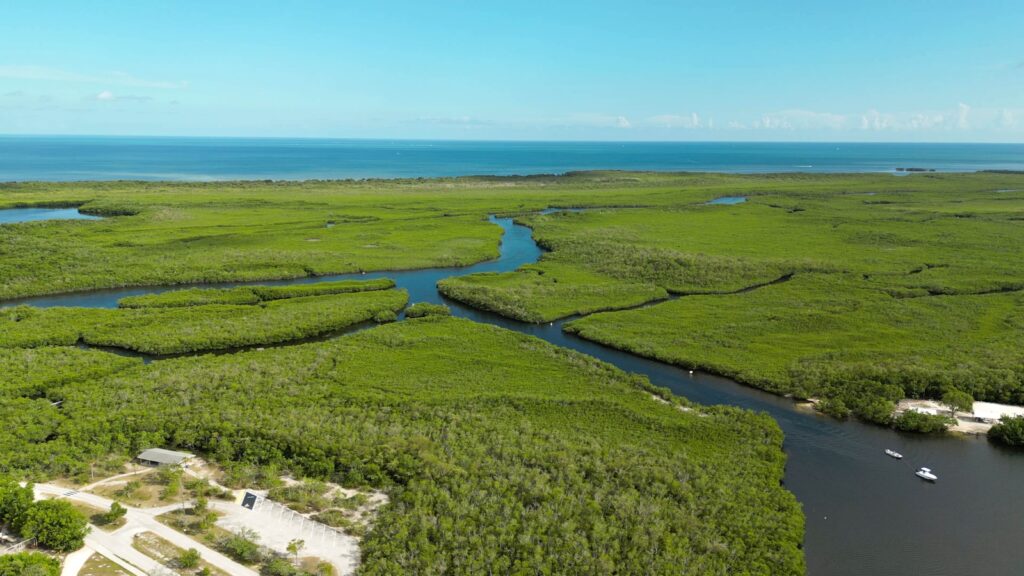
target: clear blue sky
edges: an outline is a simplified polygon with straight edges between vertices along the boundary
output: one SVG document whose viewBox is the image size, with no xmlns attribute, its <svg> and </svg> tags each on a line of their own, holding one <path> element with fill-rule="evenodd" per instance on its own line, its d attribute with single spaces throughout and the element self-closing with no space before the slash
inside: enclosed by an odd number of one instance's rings
<svg viewBox="0 0 1024 576">
<path fill-rule="evenodd" d="M 712 1 L 616 2 L 556 0 L 503 2 L 405 1 L 354 2 L 302 1 L 175 1 L 91 2 L 36 0 L 0 3 L 0 133 L 286 136 L 397 138 L 665 140 L 1024 141 L 1024 1 Z"/>
</svg>

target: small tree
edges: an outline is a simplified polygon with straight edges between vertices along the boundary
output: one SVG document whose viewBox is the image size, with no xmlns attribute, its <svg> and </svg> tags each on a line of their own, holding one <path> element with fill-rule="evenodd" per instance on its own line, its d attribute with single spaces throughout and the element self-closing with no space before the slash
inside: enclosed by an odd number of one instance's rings
<svg viewBox="0 0 1024 576">
<path fill-rule="evenodd" d="M 112 503 L 108 512 L 104 513 L 102 519 L 105 524 L 113 524 L 126 515 L 127 509 L 118 502 L 112 502 Z"/>
<path fill-rule="evenodd" d="M 177 560 L 178 565 L 182 568 L 187 569 L 193 569 L 199 566 L 201 559 L 199 551 L 194 548 L 191 548 L 180 554 Z"/>
<path fill-rule="evenodd" d="M 141 489 L 142 485 L 141 481 L 137 480 L 129 480 L 117 493 L 118 495 L 125 498 L 131 498 Z"/>
<path fill-rule="evenodd" d="M 85 537 L 89 529 L 86 517 L 68 502 L 63 500 L 46 500 L 35 503 L 26 513 L 21 533 L 24 538 L 35 538 L 40 546 L 60 552 L 70 552 L 83 547 Z"/>
<path fill-rule="evenodd" d="M 971 395 L 956 388 L 950 388 L 943 393 L 942 402 L 951 408 L 951 416 L 955 416 L 955 411 L 968 412 L 972 412 L 974 400 Z"/>
<path fill-rule="evenodd" d="M 32 484 L 28 484 L 24 487 L 20 486 L 15 480 L 8 478 L 0 478 L 0 525 L 6 526 L 14 532 L 20 532 L 27 512 L 34 502 L 34 493 Z"/>
<path fill-rule="evenodd" d="M 181 481 L 179 477 L 173 476 L 168 481 L 168 482 L 163 489 L 160 496 L 162 500 L 169 500 L 177 497 L 181 489 Z"/>
<path fill-rule="evenodd" d="M 305 544 L 304 540 L 300 539 L 293 539 L 288 543 L 287 547 L 287 551 L 292 554 L 294 559 L 297 564 L 298 561 L 298 556 L 301 550 L 304 548 Z"/>
</svg>

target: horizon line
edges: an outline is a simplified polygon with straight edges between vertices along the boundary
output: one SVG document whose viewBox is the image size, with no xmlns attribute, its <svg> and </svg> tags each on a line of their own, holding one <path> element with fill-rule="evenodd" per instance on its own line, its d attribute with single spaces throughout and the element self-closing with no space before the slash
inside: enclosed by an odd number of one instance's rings
<svg viewBox="0 0 1024 576">
<path fill-rule="evenodd" d="M 395 137 L 321 136 L 256 136 L 234 135 L 183 135 L 161 134 L 79 134 L 57 133 L 10 133 L 0 132 L 0 138 L 143 138 L 168 139 L 279 140 L 357 141 L 377 142 L 388 141 L 423 142 L 509 143 L 553 143 L 636 144 L 846 144 L 913 145 L 1000 145 L 1015 146 L 1024 145 L 1024 141 L 953 141 L 875 140 L 720 140 L 668 140 L 646 139 L 620 140 L 590 139 L 524 139 L 518 138 L 496 139 L 451 138 Z"/>
</svg>

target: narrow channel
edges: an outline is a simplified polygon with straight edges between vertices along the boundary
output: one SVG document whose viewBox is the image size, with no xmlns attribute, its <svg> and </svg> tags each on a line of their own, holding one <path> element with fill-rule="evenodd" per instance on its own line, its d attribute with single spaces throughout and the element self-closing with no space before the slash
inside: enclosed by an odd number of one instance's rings
<svg viewBox="0 0 1024 576">
<path fill-rule="evenodd" d="M 508 218 L 490 218 L 505 230 L 498 259 L 467 267 L 341 275 L 273 281 L 200 285 L 214 288 L 250 284 L 283 285 L 347 279 L 389 277 L 410 294 L 410 302 L 423 301 L 448 304 L 454 315 L 524 333 L 590 355 L 630 372 L 646 375 L 653 383 L 702 404 L 726 404 L 769 413 L 783 428 L 788 459 L 785 483 L 801 502 L 807 519 L 805 547 L 809 575 L 818 576 L 927 574 L 932 575 L 1018 575 L 1024 566 L 1024 546 L 1019 545 L 1024 529 L 1024 455 L 992 445 L 984 437 L 932 436 L 904 434 L 854 421 L 840 421 L 799 408 L 794 402 L 714 375 L 681 369 L 593 343 L 562 332 L 562 322 L 544 325 L 522 323 L 444 299 L 436 290 L 436 282 L 446 277 L 489 271 L 510 271 L 540 258 L 542 251 L 532 239 L 532 231 Z M 121 297 L 186 288 L 186 285 L 105 290 L 10 300 L 2 305 L 115 307 Z M 941 477 L 937 484 L 924 483 L 912 473 L 919 466 L 929 466 Z M 883 455 L 884 448 L 894 448 L 906 456 L 899 462 Z"/>
</svg>

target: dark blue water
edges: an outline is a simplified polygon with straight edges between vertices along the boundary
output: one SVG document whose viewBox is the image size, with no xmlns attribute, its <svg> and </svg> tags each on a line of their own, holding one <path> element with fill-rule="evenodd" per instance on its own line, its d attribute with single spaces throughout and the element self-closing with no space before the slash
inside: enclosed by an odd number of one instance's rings
<svg viewBox="0 0 1024 576">
<path fill-rule="evenodd" d="M 522 323 L 444 299 L 436 290 L 436 281 L 450 276 L 489 271 L 507 271 L 537 260 L 542 255 L 529 230 L 507 218 L 490 219 L 505 230 L 499 259 L 467 267 L 344 275 L 265 282 L 259 284 L 287 284 L 389 276 L 410 293 L 410 302 L 425 301 L 450 305 L 454 315 L 536 336 L 549 342 L 594 356 L 628 371 L 645 375 L 654 383 L 702 404 L 727 404 L 770 413 L 783 429 L 788 462 L 784 484 L 800 501 L 807 519 L 805 550 L 810 576 L 894 576 L 917 575 L 950 576 L 973 575 L 1010 576 L 1024 573 L 1024 494 L 1024 455 L 992 445 L 983 438 L 912 435 L 854 421 L 838 421 L 800 408 L 790 400 L 738 384 L 726 378 L 682 369 L 600 345 L 562 332 L 562 322 L 539 325 Z M 0 305 L 115 307 L 119 298 L 180 288 L 181 286 L 119 289 L 28 298 Z M 912 474 L 919 466 L 929 466 L 940 476 L 937 484 L 928 484 Z M 895 461 L 884 454 L 885 447 L 904 453 L 904 460 Z"/>
<path fill-rule="evenodd" d="M 0 181 L 139 180 L 320 179 L 419 177 L 561 173 L 576 170 L 613 169 L 632 170 L 750 172 L 894 172 L 898 168 L 923 168 L 941 171 L 971 171 L 987 169 L 1024 170 L 1024 144 L 720 143 L 517 142 L 302 139 L 33 136 L 0 136 Z"/>
</svg>

